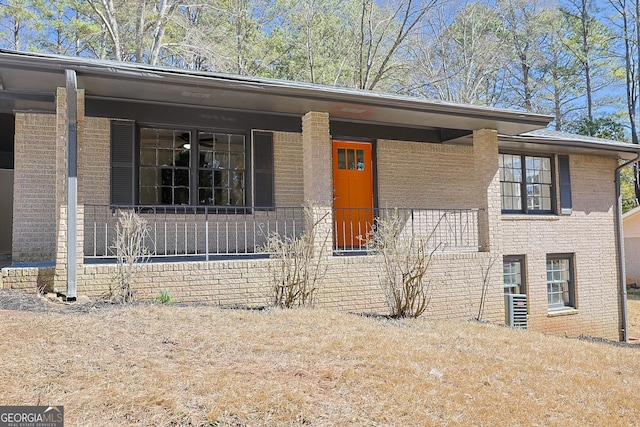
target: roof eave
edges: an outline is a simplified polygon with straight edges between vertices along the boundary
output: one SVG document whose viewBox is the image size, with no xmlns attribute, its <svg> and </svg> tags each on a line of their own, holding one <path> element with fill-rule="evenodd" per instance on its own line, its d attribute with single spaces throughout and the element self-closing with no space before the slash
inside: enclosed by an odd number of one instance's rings
<svg viewBox="0 0 640 427">
<path fill-rule="evenodd" d="M 480 106 L 460 104 L 343 88 L 277 80 L 180 70 L 117 62 L 0 50 L 0 59 L 3 64 L 30 68 L 38 71 L 63 75 L 65 69 L 74 69 L 79 78 L 88 77 L 145 81 L 152 84 L 161 83 L 158 89 L 167 84 L 190 86 L 211 90 L 231 90 L 268 97 L 283 110 L 274 112 L 286 114 L 304 114 L 303 107 L 324 106 L 331 104 L 363 106 L 380 111 L 395 111 L 399 116 L 405 112 L 415 117 L 397 125 L 424 126 L 426 119 L 417 117 L 423 114 L 429 119 L 443 120 L 443 127 L 449 127 L 453 124 L 459 124 L 461 129 L 495 128 L 505 134 L 517 134 L 546 127 L 552 118 L 549 116 L 525 112 Z M 329 112 L 334 119 L 352 119 L 354 115 L 337 110 Z M 282 106 L 283 99 L 300 99 L 298 110 L 292 112 L 293 106 Z M 91 88 L 87 88 L 87 94 L 91 95 Z M 383 123 L 379 117 L 374 122 Z M 123 102 L 134 98 L 122 98 Z M 379 113 L 378 117 L 386 116 Z M 394 124 L 393 120 L 387 124 Z"/>
<path fill-rule="evenodd" d="M 594 141 L 566 140 L 561 140 L 550 138 L 544 138 L 501 135 L 499 138 L 501 148 L 506 149 L 529 149 L 535 151 L 547 151 L 557 153 L 597 155 L 602 156 L 618 158 L 624 160 L 633 160 L 640 152 L 640 146 L 620 142 L 620 143 L 609 142 L 605 143 L 599 143 Z"/>
</svg>

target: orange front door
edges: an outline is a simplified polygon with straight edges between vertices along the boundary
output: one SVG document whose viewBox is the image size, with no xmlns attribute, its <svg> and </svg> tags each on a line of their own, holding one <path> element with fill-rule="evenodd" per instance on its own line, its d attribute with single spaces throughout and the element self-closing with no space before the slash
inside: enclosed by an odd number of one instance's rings
<svg viewBox="0 0 640 427">
<path fill-rule="evenodd" d="M 334 210 L 334 237 L 337 248 L 351 248 L 364 246 L 367 234 L 371 231 L 373 223 L 373 174 L 372 149 L 370 143 L 365 143 L 341 141 L 333 141 L 333 148 Z"/>
</svg>

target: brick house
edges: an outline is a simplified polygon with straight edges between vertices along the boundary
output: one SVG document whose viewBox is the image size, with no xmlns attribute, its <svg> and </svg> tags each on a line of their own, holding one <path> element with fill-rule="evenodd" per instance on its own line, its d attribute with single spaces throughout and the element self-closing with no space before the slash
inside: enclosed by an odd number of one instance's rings
<svg viewBox="0 0 640 427">
<path fill-rule="evenodd" d="M 194 72 L 56 56 L 0 51 L 0 169 L 4 195 L 12 209 L 0 209 L 0 251 L 11 252 L 11 264 L 2 269 L 2 287 L 20 289 L 47 286 L 70 297 L 103 295 L 113 281 L 115 269 L 111 248 L 117 209 L 134 207 L 150 221 L 152 261 L 145 264 L 135 285 L 140 298 L 152 298 L 167 288 L 178 301 L 206 301 L 227 305 L 263 305 L 269 303 L 265 284 L 270 261 L 263 245 L 269 232 L 295 237 L 304 227 L 302 207 L 306 199 L 314 202 L 315 214 L 329 238 L 316 240 L 317 254 L 326 258 L 327 269 L 317 300 L 319 305 L 363 312 L 385 312 L 384 297 L 376 279 L 377 256 L 367 254 L 364 238 L 377 218 L 394 211 L 406 218 L 405 233 L 429 234 L 437 247 L 431 272 L 432 297 L 426 316 L 433 318 L 475 318 L 484 299 L 483 319 L 501 323 L 526 320 L 530 329 L 573 336 L 580 334 L 626 340 L 626 296 L 621 272 L 615 176 L 621 160 L 634 161 L 640 152 L 635 146 L 543 130 L 552 118 L 537 114 L 290 82 Z"/>
</svg>

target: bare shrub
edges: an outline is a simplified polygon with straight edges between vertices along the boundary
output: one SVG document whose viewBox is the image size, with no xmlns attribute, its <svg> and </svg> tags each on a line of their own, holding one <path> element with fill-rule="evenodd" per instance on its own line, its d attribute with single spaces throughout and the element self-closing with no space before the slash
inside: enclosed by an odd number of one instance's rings
<svg viewBox="0 0 640 427">
<path fill-rule="evenodd" d="M 382 259 L 379 275 L 381 285 L 384 291 L 387 305 L 392 317 L 418 317 L 424 313 L 430 301 L 430 291 L 431 283 L 427 276 L 428 271 L 432 262 L 433 254 L 442 244 L 438 244 L 429 252 L 429 244 L 431 236 L 418 236 L 411 232 L 405 232 L 406 218 L 395 209 L 392 214 L 383 218 L 377 218 L 374 230 L 368 235 L 367 244 L 370 253 L 380 255 Z"/>
<path fill-rule="evenodd" d="M 132 300 L 134 296 L 134 291 L 132 288 L 132 284 L 138 269 L 138 264 L 148 261 L 151 254 L 145 244 L 145 240 L 150 238 L 149 233 L 149 226 L 146 220 L 136 213 L 132 211 L 118 211 L 118 221 L 115 228 L 116 234 L 112 248 L 117 260 L 117 270 L 115 280 L 117 285 L 116 289 L 110 289 L 109 294 L 110 299 L 114 299 L 123 302 L 128 302 Z"/>
<path fill-rule="evenodd" d="M 313 205 L 305 206 L 305 226 L 304 231 L 301 235 L 296 237 L 282 236 L 276 233 L 270 233 L 265 249 L 272 261 L 269 265 L 269 269 L 271 277 L 271 289 L 274 305 L 281 308 L 304 307 L 312 307 L 314 303 L 314 295 L 318 288 L 318 279 L 326 273 L 327 265 L 324 259 L 324 252 L 330 233 L 329 229 L 323 232 L 320 225 L 329 214 L 328 212 L 318 219 L 315 218 L 315 209 Z M 324 238 L 319 252 L 315 253 L 316 237 Z"/>
</svg>

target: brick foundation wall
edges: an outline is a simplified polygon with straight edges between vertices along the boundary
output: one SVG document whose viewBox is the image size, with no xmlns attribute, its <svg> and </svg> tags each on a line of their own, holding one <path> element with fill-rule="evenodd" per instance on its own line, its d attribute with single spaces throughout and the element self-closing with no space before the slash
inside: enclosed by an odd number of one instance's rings
<svg viewBox="0 0 640 427">
<path fill-rule="evenodd" d="M 269 266 L 273 261 L 268 259 L 205 262 L 163 263 L 146 263 L 140 265 L 133 285 L 138 299 L 154 299 L 163 290 L 170 290 L 173 301 L 188 302 L 207 302 L 220 305 L 267 306 L 272 300 Z M 440 319 L 445 318 L 468 319 L 477 317 L 482 295 L 482 266 L 486 264 L 490 255 L 486 253 L 469 253 L 465 254 L 435 254 L 426 281 L 430 289 L 431 300 L 425 314 L 427 318 Z M 319 280 L 315 305 L 362 313 L 388 314 L 384 292 L 380 284 L 381 260 L 378 256 L 330 256 L 325 259 L 326 271 Z M 79 271 L 78 294 L 93 297 L 104 297 L 111 288 L 115 289 L 116 266 L 112 264 L 83 265 Z M 2 270 L 5 288 L 35 290 L 37 283 L 52 284 L 54 268 L 7 268 Z M 502 323 L 504 314 L 502 300 L 486 300 L 483 316 L 484 320 Z"/>
<path fill-rule="evenodd" d="M 529 324 L 531 329 L 569 336 L 585 335 L 619 339 L 618 327 L 619 323 L 619 279 L 617 269 L 617 247 L 615 235 L 615 189 L 613 180 L 616 160 L 597 157 L 570 155 L 573 213 L 567 216 L 503 215 L 502 220 L 504 255 L 526 255 L 527 290 L 529 305 Z M 548 313 L 546 277 L 546 255 L 555 253 L 575 253 L 577 310 L 554 313 Z"/>
<path fill-rule="evenodd" d="M 0 288 L 24 291 L 28 293 L 45 292 L 53 292 L 55 271 L 55 267 L 23 267 L 21 268 L 3 268 L 0 277 Z"/>
</svg>

